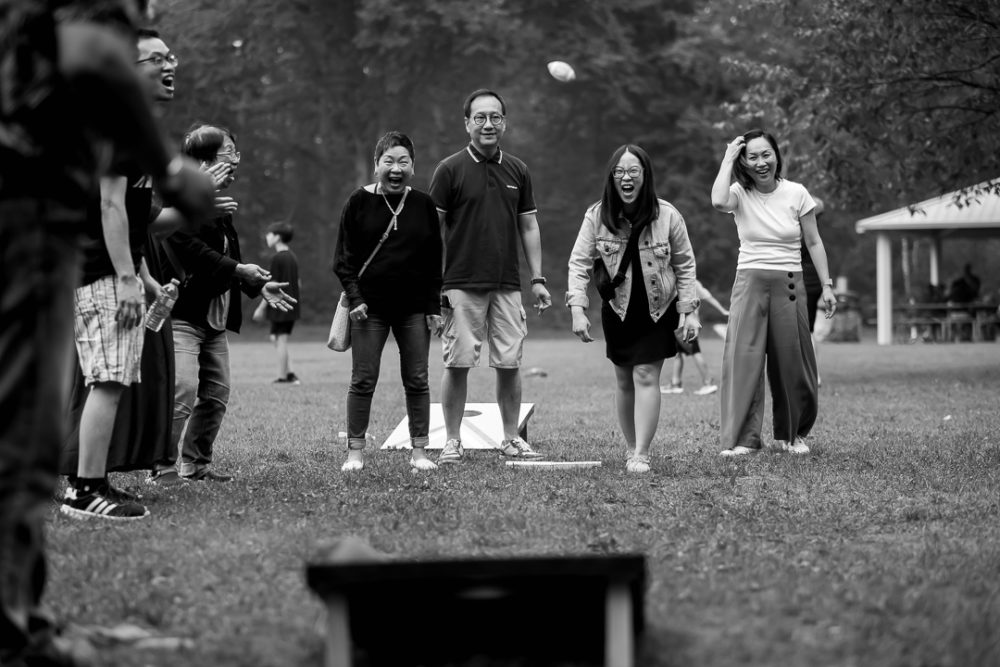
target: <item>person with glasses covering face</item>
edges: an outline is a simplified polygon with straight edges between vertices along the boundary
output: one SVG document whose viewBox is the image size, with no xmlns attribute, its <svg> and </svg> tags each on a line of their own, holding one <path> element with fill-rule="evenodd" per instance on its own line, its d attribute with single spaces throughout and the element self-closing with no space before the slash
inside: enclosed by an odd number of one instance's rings
<svg viewBox="0 0 1000 667">
<path fill-rule="evenodd" d="M 572 332 L 585 343 L 594 341 L 590 331 L 588 286 L 593 272 L 602 298 L 601 318 L 606 342 L 606 354 L 613 364 L 616 381 L 615 404 L 617 419 L 629 451 L 625 466 L 628 473 L 649 473 L 651 463 L 650 448 L 658 422 L 661 404 L 659 382 L 663 361 L 677 354 L 675 330 L 683 341 L 695 340 L 700 330 L 694 254 L 683 217 L 672 205 L 656 196 L 652 162 L 641 147 L 627 143 L 614 151 L 605 170 L 602 199 L 587 210 L 570 257 L 566 303 L 572 312 Z M 608 280 L 596 279 L 601 274 Z"/>
<path fill-rule="evenodd" d="M 760 451 L 766 371 L 772 399 L 773 432 L 778 450 L 799 454 L 810 453 L 806 441 L 818 414 L 817 367 L 809 330 L 807 296 L 802 273 L 800 241 L 803 240 L 823 285 L 822 296 L 827 318 L 832 317 L 837 305 L 824 247 L 816 221 L 816 203 L 805 187 L 782 177 L 782 156 L 776 138 L 758 128 L 736 138 L 728 144 L 710 194 L 714 208 L 733 215 L 740 241 L 738 264 L 730 301 L 730 315 L 724 350 L 721 392 L 721 455 L 728 457 L 746 455 Z"/>
<path fill-rule="evenodd" d="M 437 467 L 424 453 L 429 439 L 430 404 L 428 376 L 430 333 L 441 335 L 440 299 L 442 246 L 435 205 L 427 194 L 408 187 L 414 172 L 414 145 L 407 135 L 393 131 L 378 139 L 374 154 L 374 173 L 376 181 L 353 192 L 342 213 L 333 267 L 346 293 L 351 310 L 352 374 L 347 400 L 348 430 L 348 457 L 341 469 L 346 472 L 362 469 L 372 399 L 379 375 L 381 355 L 391 330 L 397 343 L 412 449 L 410 465 L 417 470 L 431 470 Z"/>
<path fill-rule="evenodd" d="M 196 234 L 177 232 L 166 238 L 163 249 L 167 279 L 177 278 L 182 286 L 172 314 L 176 372 L 171 452 L 181 449 L 177 468 L 180 477 L 187 480 L 225 482 L 233 477 L 212 470 L 213 446 L 226 411 L 230 392 L 230 369 L 227 330 L 239 334 L 242 322 L 241 292 L 252 298 L 261 294 L 271 307 L 284 311 L 290 310 L 295 300 L 282 290 L 289 284 L 270 281 L 270 273 L 258 265 L 242 263 L 239 238 L 232 218 L 238 204 L 229 196 L 216 196 L 216 218 L 201 227 Z M 187 133 L 183 147 L 185 154 L 200 162 L 202 168 L 212 176 L 221 191 L 233 182 L 239 158 L 233 134 L 224 128 L 211 125 L 198 125 Z"/>
<path fill-rule="evenodd" d="M 442 300 L 444 309 L 442 405 L 446 430 L 446 444 L 438 460 L 440 464 L 458 463 L 463 457 L 460 428 L 466 404 L 468 371 L 479 364 L 480 349 L 485 341 L 489 343 L 489 363 L 496 371 L 496 395 L 503 427 L 502 456 L 518 459 L 542 458 L 517 432 L 521 397 L 520 366 L 527 319 L 521 301 L 519 252 L 523 249 L 538 314 L 542 314 L 552 303 L 542 272 L 542 252 L 531 179 L 526 163 L 499 148 L 507 127 L 506 106 L 499 93 L 482 88 L 467 96 L 464 107 L 465 129 L 471 139 L 467 147 L 441 161 L 433 175 L 430 191 L 438 212 L 445 243 L 445 256 Z"/>
</svg>

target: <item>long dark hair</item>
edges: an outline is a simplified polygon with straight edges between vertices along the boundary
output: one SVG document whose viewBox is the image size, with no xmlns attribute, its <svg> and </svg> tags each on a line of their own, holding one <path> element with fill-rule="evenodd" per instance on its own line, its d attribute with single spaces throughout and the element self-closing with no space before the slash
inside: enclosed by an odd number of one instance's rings
<svg viewBox="0 0 1000 667">
<path fill-rule="evenodd" d="M 637 210 L 630 220 L 634 228 L 645 227 L 658 217 L 659 207 L 655 190 L 654 175 L 651 160 L 646 152 L 636 144 L 624 144 L 615 150 L 608 162 L 605 171 L 606 176 L 604 190 L 601 202 L 601 221 L 607 228 L 615 232 L 620 232 L 623 226 L 621 221 L 624 207 L 615 185 L 613 170 L 618 164 L 623 154 L 627 152 L 637 157 L 643 170 L 643 181 L 636 199 Z"/>
<path fill-rule="evenodd" d="M 780 150 L 776 138 L 771 134 L 761 129 L 753 129 L 743 135 L 745 142 L 738 159 L 734 162 L 733 168 L 734 177 L 746 190 L 750 190 L 754 188 L 755 184 L 753 179 L 743 162 L 746 156 L 747 146 L 751 140 L 758 138 L 763 138 L 769 142 L 775 154 L 776 160 L 776 168 L 775 177 L 776 181 L 781 179 L 783 162 Z"/>
</svg>

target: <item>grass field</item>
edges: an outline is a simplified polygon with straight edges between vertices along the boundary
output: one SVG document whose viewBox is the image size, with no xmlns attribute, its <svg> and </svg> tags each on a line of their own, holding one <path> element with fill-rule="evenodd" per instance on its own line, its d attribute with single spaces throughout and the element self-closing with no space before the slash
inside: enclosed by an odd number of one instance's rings
<svg viewBox="0 0 1000 667">
<path fill-rule="evenodd" d="M 600 342 L 586 346 L 567 335 L 528 342 L 524 364 L 543 367 L 548 376 L 524 378 L 524 400 L 538 405 L 528 431 L 535 446 L 554 459 L 602 459 L 604 468 L 567 471 L 512 470 L 485 451 L 450 469 L 411 475 L 404 452 L 370 451 L 365 471 L 345 478 L 339 471 L 350 355 L 329 352 L 318 341 L 293 345 L 294 365 L 302 386 L 274 386 L 270 345 L 260 342 L 233 343 L 233 399 L 217 445 L 217 466 L 238 476 L 231 484 L 198 483 L 174 492 L 143 488 L 153 516 L 128 526 L 72 521 L 53 511 L 50 533 L 52 575 L 47 600 L 61 618 L 101 627 L 133 622 L 160 635 L 190 639 L 194 646 L 177 650 L 136 650 L 132 645 L 106 646 L 102 654 L 112 665 L 320 665 L 322 607 L 304 585 L 304 564 L 323 542 L 352 533 L 395 557 L 640 552 L 647 555 L 646 634 L 638 665 L 997 666 L 1000 657 L 1000 343 L 879 347 L 871 343 L 822 346 L 821 415 L 806 457 L 766 453 L 746 460 L 722 460 L 718 455 L 718 396 L 666 395 L 653 451 L 653 472 L 645 477 L 625 476 L 623 451 L 612 412 L 612 372 Z M 370 429 L 380 443 L 404 415 L 395 348 L 389 344 Z M 470 374 L 470 401 L 492 401 L 493 372 L 482 368 Z M 428 640 L 446 638 L 447 619 L 425 618 Z M 432 348 L 432 400 L 438 401 L 440 368 L 436 344 Z M 702 343 L 716 375 L 722 341 Z M 395 625 L 411 622 L 386 609 L 384 627 L 389 641 Z M 117 477 L 125 485 L 142 487 L 139 473 Z M 527 610 L 519 622 L 544 624 Z M 696 370 L 688 367 L 685 381 L 696 387 Z"/>
</svg>

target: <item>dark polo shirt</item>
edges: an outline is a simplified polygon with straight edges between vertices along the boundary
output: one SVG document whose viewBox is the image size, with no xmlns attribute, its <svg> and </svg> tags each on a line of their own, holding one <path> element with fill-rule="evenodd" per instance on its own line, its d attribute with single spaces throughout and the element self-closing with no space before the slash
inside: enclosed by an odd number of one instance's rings
<svg viewBox="0 0 1000 667">
<path fill-rule="evenodd" d="M 445 268 L 442 287 L 472 290 L 520 290 L 519 260 L 520 254 L 520 237 L 518 229 L 518 216 L 536 212 L 530 175 L 524 161 L 500 150 L 488 160 L 470 144 L 464 149 L 442 160 L 435 170 L 430 187 L 430 194 L 438 211 L 445 214 Z"/>
</svg>

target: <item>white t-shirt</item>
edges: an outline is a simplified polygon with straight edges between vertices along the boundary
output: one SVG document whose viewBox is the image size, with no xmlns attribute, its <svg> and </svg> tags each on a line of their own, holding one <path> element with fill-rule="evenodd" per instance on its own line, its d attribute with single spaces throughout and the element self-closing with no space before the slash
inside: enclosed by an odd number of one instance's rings
<svg viewBox="0 0 1000 667">
<path fill-rule="evenodd" d="M 775 190 L 770 193 L 762 193 L 755 189 L 747 190 L 737 182 L 730 185 L 730 192 L 736 196 L 737 203 L 733 212 L 740 241 L 740 248 L 737 269 L 755 269 L 793 271 L 801 271 L 801 236 L 800 217 L 814 209 L 816 204 L 804 186 L 786 179 L 779 179 Z"/>
</svg>

